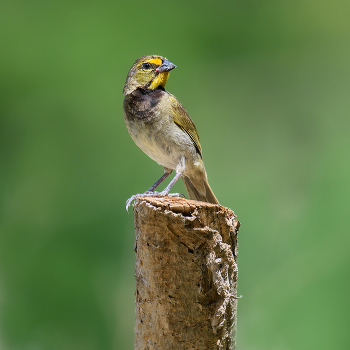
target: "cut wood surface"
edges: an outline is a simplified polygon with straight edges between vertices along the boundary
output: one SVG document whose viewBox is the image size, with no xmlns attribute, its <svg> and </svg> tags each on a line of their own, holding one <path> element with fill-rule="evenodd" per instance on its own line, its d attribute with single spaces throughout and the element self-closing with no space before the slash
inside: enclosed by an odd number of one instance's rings
<svg viewBox="0 0 350 350">
<path fill-rule="evenodd" d="M 136 303 L 135 350 L 154 349 L 161 350 L 172 349 L 235 349 L 237 306 L 236 292 L 238 272 L 236 261 L 237 257 L 237 236 L 239 224 L 233 211 L 223 206 L 196 201 L 170 197 L 160 198 L 144 197 L 136 200 L 134 207 L 135 219 L 135 244 L 136 262 L 135 266 L 136 288 Z"/>
</svg>

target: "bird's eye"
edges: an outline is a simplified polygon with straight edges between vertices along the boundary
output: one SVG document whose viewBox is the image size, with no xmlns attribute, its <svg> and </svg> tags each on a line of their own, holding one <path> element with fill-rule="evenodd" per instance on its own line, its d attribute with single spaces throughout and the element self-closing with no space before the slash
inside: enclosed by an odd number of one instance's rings
<svg viewBox="0 0 350 350">
<path fill-rule="evenodd" d="M 151 69 L 151 64 L 147 62 L 146 62 L 142 64 L 142 68 L 147 70 Z"/>
</svg>

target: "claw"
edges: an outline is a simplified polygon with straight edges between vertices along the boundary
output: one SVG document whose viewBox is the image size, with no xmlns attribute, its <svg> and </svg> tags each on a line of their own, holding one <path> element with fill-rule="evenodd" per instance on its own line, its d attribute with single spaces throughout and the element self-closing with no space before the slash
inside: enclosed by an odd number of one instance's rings
<svg viewBox="0 0 350 350">
<path fill-rule="evenodd" d="M 137 194 L 132 196 L 126 201 L 126 210 L 128 213 L 128 209 L 134 199 L 135 200 L 137 197 L 138 196 L 141 194 Z"/>
<path fill-rule="evenodd" d="M 159 195 L 159 196 L 163 196 L 167 197 L 165 196 L 172 197 L 181 197 L 186 198 L 184 197 L 186 196 L 181 193 L 173 193 L 163 194 L 162 191 Z"/>
<path fill-rule="evenodd" d="M 136 194 L 130 197 L 126 202 L 126 210 L 128 213 L 128 209 L 132 202 L 133 201 L 139 197 L 146 196 L 154 196 L 154 192 L 148 191 L 147 191 L 142 194 Z"/>
<path fill-rule="evenodd" d="M 128 213 L 128 209 L 132 202 L 133 201 L 138 198 L 141 197 L 145 196 L 152 197 L 181 197 L 185 198 L 185 196 L 181 193 L 166 193 L 166 191 L 159 192 L 155 191 L 154 192 L 148 191 L 147 191 L 142 194 L 136 194 L 130 197 L 126 202 L 126 210 Z"/>
</svg>

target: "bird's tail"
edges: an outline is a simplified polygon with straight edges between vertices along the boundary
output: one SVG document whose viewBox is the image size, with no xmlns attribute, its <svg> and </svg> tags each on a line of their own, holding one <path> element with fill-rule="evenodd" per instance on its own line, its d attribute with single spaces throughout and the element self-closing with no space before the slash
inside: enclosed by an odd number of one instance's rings
<svg viewBox="0 0 350 350">
<path fill-rule="evenodd" d="M 201 201 L 215 204 L 219 204 L 219 203 L 213 192 L 210 187 L 206 177 L 201 179 L 201 183 L 197 184 L 192 180 L 188 177 L 183 176 L 183 180 L 189 197 L 189 199 Z"/>
</svg>

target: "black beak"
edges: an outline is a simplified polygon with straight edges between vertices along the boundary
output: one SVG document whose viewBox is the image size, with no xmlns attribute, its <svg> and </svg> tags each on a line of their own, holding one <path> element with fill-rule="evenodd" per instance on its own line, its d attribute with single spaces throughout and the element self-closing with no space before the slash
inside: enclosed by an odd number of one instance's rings
<svg viewBox="0 0 350 350">
<path fill-rule="evenodd" d="M 177 65 L 175 65 L 169 61 L 165 59 L 164 60 L 161 66 L 159 66 L 156 70 L 156 72 L 160 73 L 163 72 L 168 72 L 177 67 L 175 66 Z"/>
</svg>

